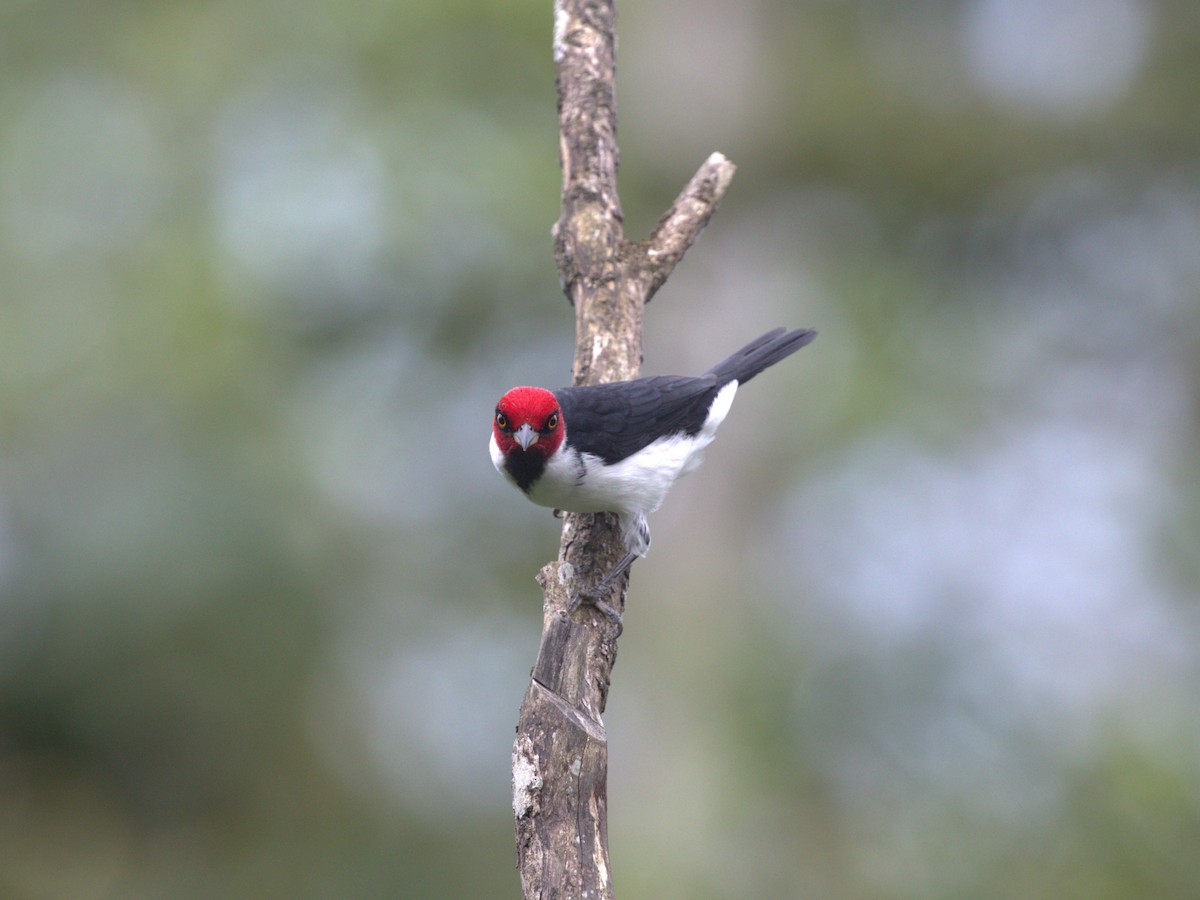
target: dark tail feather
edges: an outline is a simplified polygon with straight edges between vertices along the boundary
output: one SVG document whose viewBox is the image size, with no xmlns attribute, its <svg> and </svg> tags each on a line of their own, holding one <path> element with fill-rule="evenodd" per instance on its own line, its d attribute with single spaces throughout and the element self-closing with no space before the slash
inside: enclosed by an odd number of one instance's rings
<svg viewBox="0 0 1200 900">
<path fill-rule="evenodd" d="M 786 332 L 785 328 L 781 327 L 768 332 L 740 349 L 710 369 L 705 375 L 715 375 L 720 383 L 735 379 L 741 384 L 810 343 L 818 335 L 815 330 L 805 329 Z"/>
</svg>

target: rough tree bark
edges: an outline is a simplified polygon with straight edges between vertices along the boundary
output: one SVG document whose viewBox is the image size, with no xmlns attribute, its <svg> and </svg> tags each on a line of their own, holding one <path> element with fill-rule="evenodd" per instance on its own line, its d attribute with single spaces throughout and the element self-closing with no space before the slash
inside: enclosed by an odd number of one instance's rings
<svg viewBox="0 0 1200 900">
<path fill-rule="evenodd" d="M 690 181 L 644 243 L 626 239 L 616 184 L 618 149 L 616 138 L 614 0 L 555 0 L 553 54 L 556 70 L 563 192 L 561 216 L 553 230 L 555 258 L 562 284 L 576 314 L 575 384 L 594 384 L 637 377 L 641 362 L 643 309 L 712 216 L 734 173 L 734 164 L 714 152 Z M 581 587 L 594 584 L 625 551 L 612 515 L 567 515 L 564 521 L 559 558 L 542 569 L 537 579 L 544 592 L 544 624 L 540 649 L 521 708 L 512 761 L 518 862 L 524 898 L 612 898 L 607 833 L 607 740 L 602 718 L 616 652 L 617 625 L 585 603 L 569 620 L 565 612 L 570 596 Z M 629 573 L 617 581 L 607 602 L 623 612 Z"/>
</svg>

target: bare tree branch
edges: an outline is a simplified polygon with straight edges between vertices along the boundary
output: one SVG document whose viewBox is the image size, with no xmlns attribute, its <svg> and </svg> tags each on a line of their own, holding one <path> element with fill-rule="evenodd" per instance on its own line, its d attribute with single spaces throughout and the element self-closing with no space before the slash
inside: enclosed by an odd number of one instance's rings
<svg viewBox="0 0 1200 900">
<path fill-rule="evenodd" d="M 684 188 L 642 247 L 645 257 L 644 266 L 646 281 L 644 285 L 645 301 L 649 301 L 664 282 L 714 214 L 733 177 L 736 167 L 720 153 L 712 153 Z"/>
<path fill-rule="evenodd" d="M 554 43 L 563 186 L 561 215 L 553 230 L 555 257 L 562 285 L 576 313 L 575 384 L 595 384 L 637 377 L 641 362 L 643 309 L 709 220 L 730 183 L 735 167 L 720 154 L 713 154 L 690 181 L 644 244 L 626 239 L 616 181 L 619 154 L 616 136 L 614 0 L 555 0 Z M 545 594 L 542 642 L 521 709 L 513 753 L 514 808 L 519 869 L 525 898 L 612 898 L 607 839 L 607 740 L 602 718 L 616 654 L 617 625 L 586 604 L 569 620 L 565 612 L 571 595 L 581 587 L 594 584 L 625 551 L 614 515 L 565 515 L 559 558 L 537 576 Z M 623 612 L 629 573 L 616 581 L 607 603 Z"/>
</svg>

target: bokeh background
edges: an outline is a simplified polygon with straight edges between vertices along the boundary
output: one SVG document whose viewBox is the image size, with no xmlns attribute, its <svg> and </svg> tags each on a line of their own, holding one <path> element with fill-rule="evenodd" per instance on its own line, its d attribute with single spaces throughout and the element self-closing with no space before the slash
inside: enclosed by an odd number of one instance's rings
<svg viewBox="0 0 1200 900">
<path fill-rule="evenodd" d="M 609 703 L 611 852 L 619 896 L 667 898 L 1198 897 L 1200 878 L 1200 5 L 1146 0 L 920 0 L 914 3 L 649 0 L 621 6 L 618 89 L 626 227 L 641 238 L 711 150 L 740 165 L 724 207 L 647 313 L 645 373 L 696 372 L 773 325 L 818 327 L 820 339 L 741 393 L 706 462 L 654 517 L 655 549 L 636 569 Z M 0 896 L 16 898 L 517 897 L 509 773 L 511 739 L 542 623 L 534 573 L 557 551 L 558 525 L 500 481 L 485 452 L 492 404 L 513 383 L 567 384 L 574 329 L 552 265 L 549 230 L 559 211 L 549 1 L 69 2 L 10 0 L 0 10 Z"/>
</svg>

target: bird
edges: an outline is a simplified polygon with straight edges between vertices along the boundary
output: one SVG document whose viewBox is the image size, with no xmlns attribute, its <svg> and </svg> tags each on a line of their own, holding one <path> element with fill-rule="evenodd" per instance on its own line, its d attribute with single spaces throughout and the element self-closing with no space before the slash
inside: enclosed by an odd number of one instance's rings
<svg viewBox="0 0 1200 900">
<path fill-rule="evenodd" d="M 555 389 L 519 385 L 507 391 L 496 404 L 488 450 L 495 468 L 532 503 L 559 511 L 579 513 L 616 513 L 626 553 L 592 588 L 577 592 L 567 608 L 570 614 L 586 599 L 621 626 L 621 617 L 602 599 L 614 580 L 649 549 L 651 536 L 646 516 L 657 510 L 678 478 L 700 466 L 703 453 L 727 415 L 739 386 L 810 343 L 816 336 L 814 329 L 787 330 L 781 327 L 762 334 L 699 376 L 649 376 L 625 381 Z"/>
</svg>

